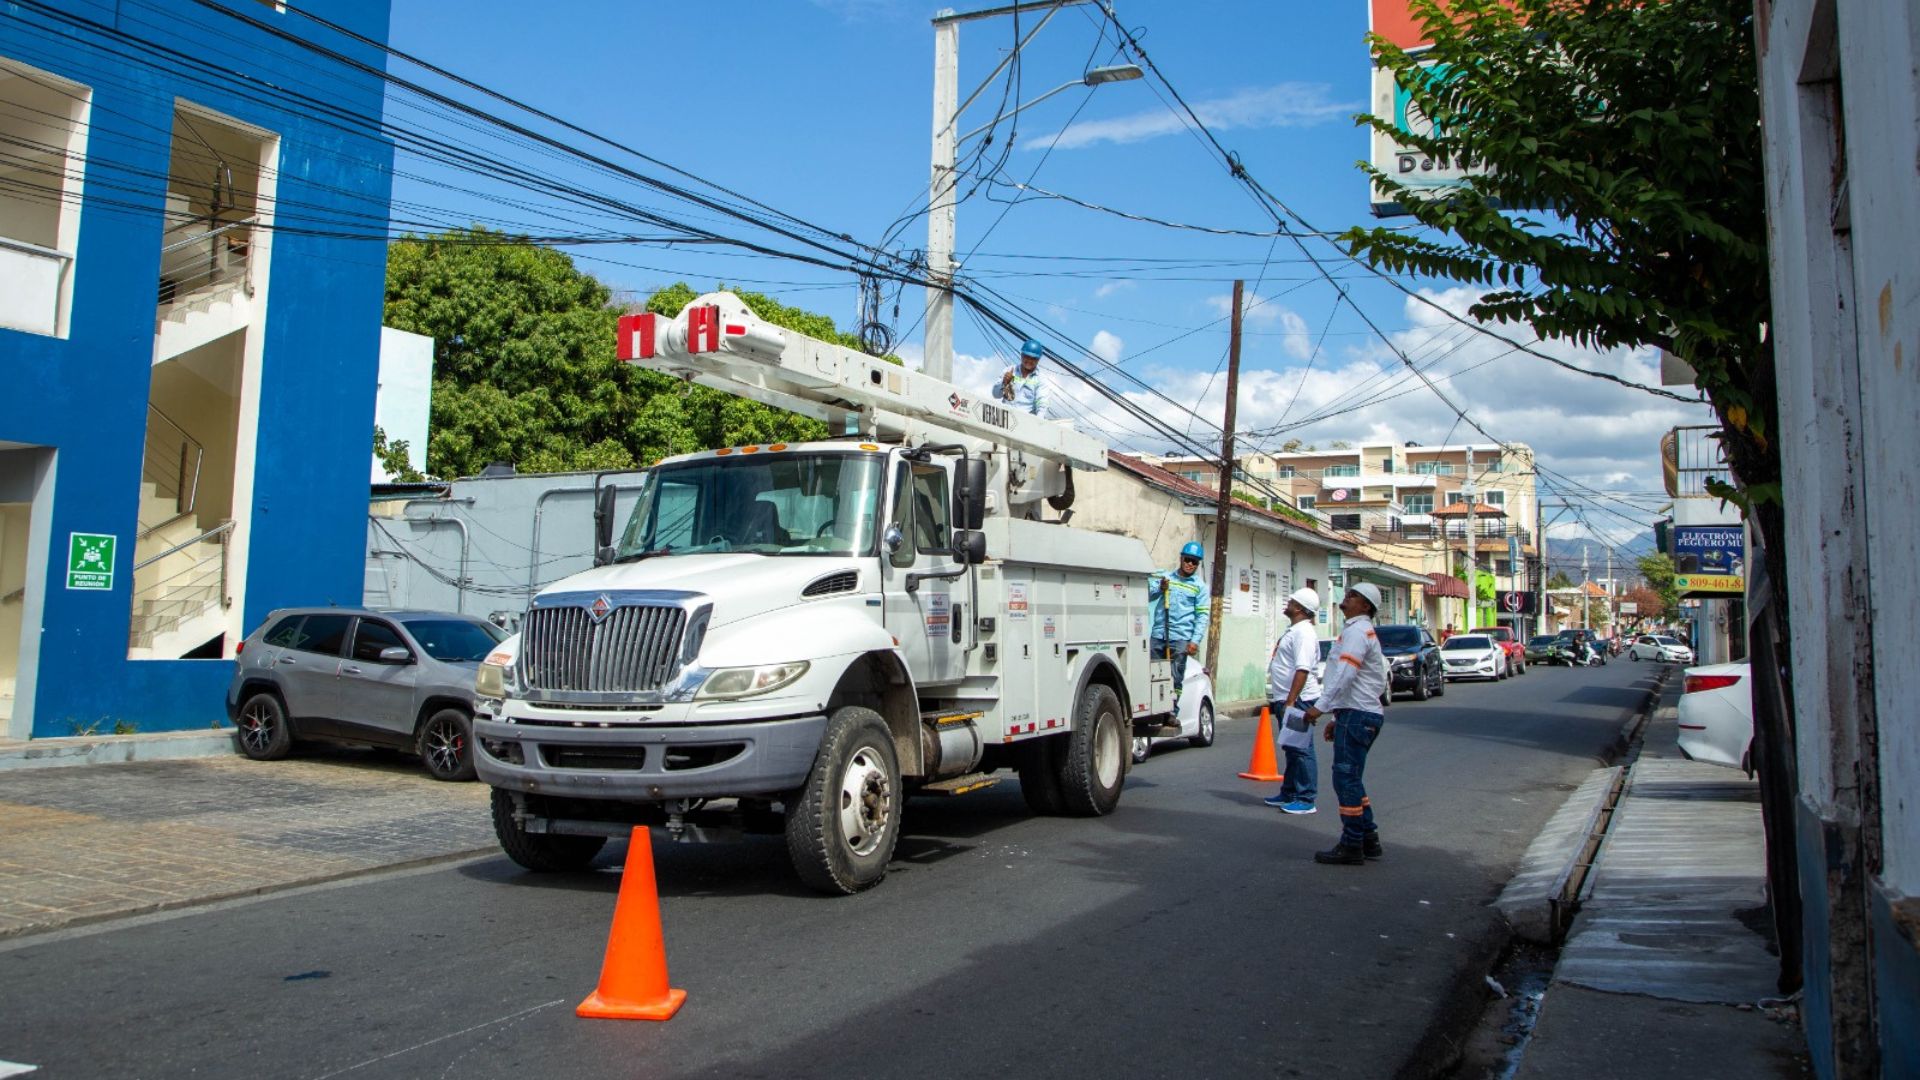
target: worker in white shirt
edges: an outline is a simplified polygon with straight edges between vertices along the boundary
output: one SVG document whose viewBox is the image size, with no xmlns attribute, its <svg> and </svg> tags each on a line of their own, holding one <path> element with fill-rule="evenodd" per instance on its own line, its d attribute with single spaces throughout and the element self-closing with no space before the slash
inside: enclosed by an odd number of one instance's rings
<svg viewBox="0 0 1920 1080">
<path fill-rule="evenodd" d="M 1378 701 L 1387 687 L 1387 668 L 1372 621 L 1382 603 L 1378 587 L 1363 582 L 1349 587 L 1339 607 L 1347 620 L 1332 651 L 1319 700 L 1305 712 L 1310 723 L 1329 713 L 1334 717 L 1325 737 L 1335 745 L 1332 778 L 1342 824 L 1341 838 L 1334 848 L 1314 854 L 1316 862 L 1339 865 L 1358 865 L 1383 854 L 1363 777 L 1367 755 L 1385 720 Z"/>
<path fill-rule="evenodd" d="M 1295 816 L 1315 813 L 1317 793 L 1317 758 L 1310 735 L 1302 740 L 1296 736 L 1310 732 L 1303 710 L 1313 706 L 1321 694 L 1321 682 L 1313 674 L 1319 658 L 1314 621 L 1320 601 L 1314 588 L 1302 588 L 1289 595 L 1283 611 L 1291 624 L 1276 643 L 1268 668 L 1268 697 L 1276 743 L 1285 763 L 1281 791 L 1262 801 Z M 1297 735 L 1291 738 L 1284 734 L 1290 727 Z"/>
</svg>

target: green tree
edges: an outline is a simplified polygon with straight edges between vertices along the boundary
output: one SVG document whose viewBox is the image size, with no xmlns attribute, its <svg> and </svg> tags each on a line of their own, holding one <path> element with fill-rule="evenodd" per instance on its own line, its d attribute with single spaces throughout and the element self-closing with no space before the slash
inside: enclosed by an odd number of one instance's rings
<svg viewBox="0 0 1920 1080">
<path fill-rule="evenodd" d="M 1661 609 L 1657 612 L 1643 612 L 1642 614 L 1657 615 L 1664 618 L 1677 615 L 1679 608 L 1679 594 L 1674 582 L 1675 568 L 1672 559 L 1664 553 L 1655 552 L 1640 557 L 1635 564 L 1647 587 L 1660 599 Z"/>
<path fill-rule="evenodd" d="M 1775 584 L 1784 583 L 1784 542 L 1772 347 L 1764 334 L 1769 300 L 1764 180 L 1752 0 L 1446 0 L 1411 0 L 1434 46 L 1415 58 L 1376 35 L 1369 38 L 1374 55 L 1433 124 L 1431 134 L 1395 136 L 1435 159 L 1487 166 L 1458 192 L 1423 193 L 1364 163 L 1361 168 L 1419 222 L 1446 235 L 1437 239 L 1388 228 L 1353 228 L 1341 238 L 1355 254 L 1380 267 L 1447 278 L 1488 289 L 1471 310 L 1476 319 L 1528 325 L 1541 337 L 1601 348 L 1665 347 L 1689 363 L 1723 423 L 1722 442 L 1741 490 L 1717 490 L 1749 510 L 1766 539 Z M 1364 116 L 1360 122 L 1393 134 L 1392 117 Z"/>
<path fill-rule="evenodd" d="M 410 460 L 410 447 L 406 440 L 389 441 L 382 427 L 377 424 L 374 428 L 373 449 L 374 455 L 388 475 L 396 482 L 405 483 L 417 482 L 425 479 L 424 475 L 412 467 Z"/>
<path fill-rule="evenodd" d="M 1563 571 L 1556 570 L 1551 576 L 1548 582 L 1548 589 L 1564 589 L 1573 587 L 1573 583 L 1568 575 Z"/>
<path fill-rule="evenodd" d="M 615 328 L 621 310 L 612 304 L 609 289 L 563 254 L 482 227 L 398 241 L 389 250 L 385 320 L 388 326 L 430 336 L 435 340 L 435 379 L 426 471 L 437 476 L 472 475 L 496 460 L 533 472 L 632 468 L 671 454 L 740 443 L 820 438 L 824 426 L 791 413 L 674 379 L 615 360 Z M 830 320 L 749 292 L 739 294 L 751 309 L 773 323 L 857 346 L 857 341 L 836 332 Z M 696 295 L 688 285 L 676 283 L 650 297 L 646 309 L 675 315 Z"/>
</svg>

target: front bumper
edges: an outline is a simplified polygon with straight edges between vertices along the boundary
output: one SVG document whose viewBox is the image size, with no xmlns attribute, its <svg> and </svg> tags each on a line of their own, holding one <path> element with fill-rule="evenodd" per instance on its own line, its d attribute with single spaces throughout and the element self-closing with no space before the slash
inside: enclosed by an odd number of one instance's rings
<svg viewBox="0 0 1920 1080">
<path fill-rule="evenodd" d="M 827 716 L 818 714 L 726 723 L 650 723 L 588 724 L 488 717 L 482 713 L 473 722 L 476 770 L 481 781 L 501 789 L 574 798 L 642 802 L 681 798 L 718 798 L 774 794 L 799 788 L 809 774 L 826 727 Z"/>
<path fill-rule="evenodd" d="M 1491 679 L 1497 677 L 1497 664 L 1493 661 L 1487 661 L 1473 666 L 1461 666 L 1447 665 L 1444 671 L 1445 676 L 1449 678 L 1484 678 Z"/>
<path fill-rule="evenodd" d="M 1394 693 L 1415 691 L 1423 680 L 1417 664 L 1391 668 L 1390 689 Z"/>
</svg>

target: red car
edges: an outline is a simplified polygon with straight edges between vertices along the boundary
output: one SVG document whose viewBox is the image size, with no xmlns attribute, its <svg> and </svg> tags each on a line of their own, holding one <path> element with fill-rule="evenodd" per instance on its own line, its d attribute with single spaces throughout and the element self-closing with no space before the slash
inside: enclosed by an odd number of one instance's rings
<svg viewBox="0 0 1920 1080">
<path fill-rule="evenodd" d="M 1510 628 L 1504 627 L 1481 627 L 1468 631 L 1473 634 L 1487 635 L 1498 643 L 1507 654 L 1510 668 L 1514 675 L 1524 674 L 1526 669 L 1526 657 L 1524 644 L 1518 640 Z"/>
</svg>

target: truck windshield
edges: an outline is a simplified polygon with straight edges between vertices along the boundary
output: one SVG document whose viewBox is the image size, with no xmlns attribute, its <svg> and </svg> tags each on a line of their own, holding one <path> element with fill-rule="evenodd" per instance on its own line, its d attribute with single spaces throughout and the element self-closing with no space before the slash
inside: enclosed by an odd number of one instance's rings
<svg viewBox="0 0 1920 1080">
<path fill-rule="evenodd" d="M 795 453 L 762 451 L 762 455 L 704 459 L 656 467 L 649 474 L 617 549 L 618 562 L 649 556 L 741 551 L 772 555 L 867 555 L 876 552 L 876 510 L 886 459 L 881 455 L 845 452 Z"/>
</svg>

